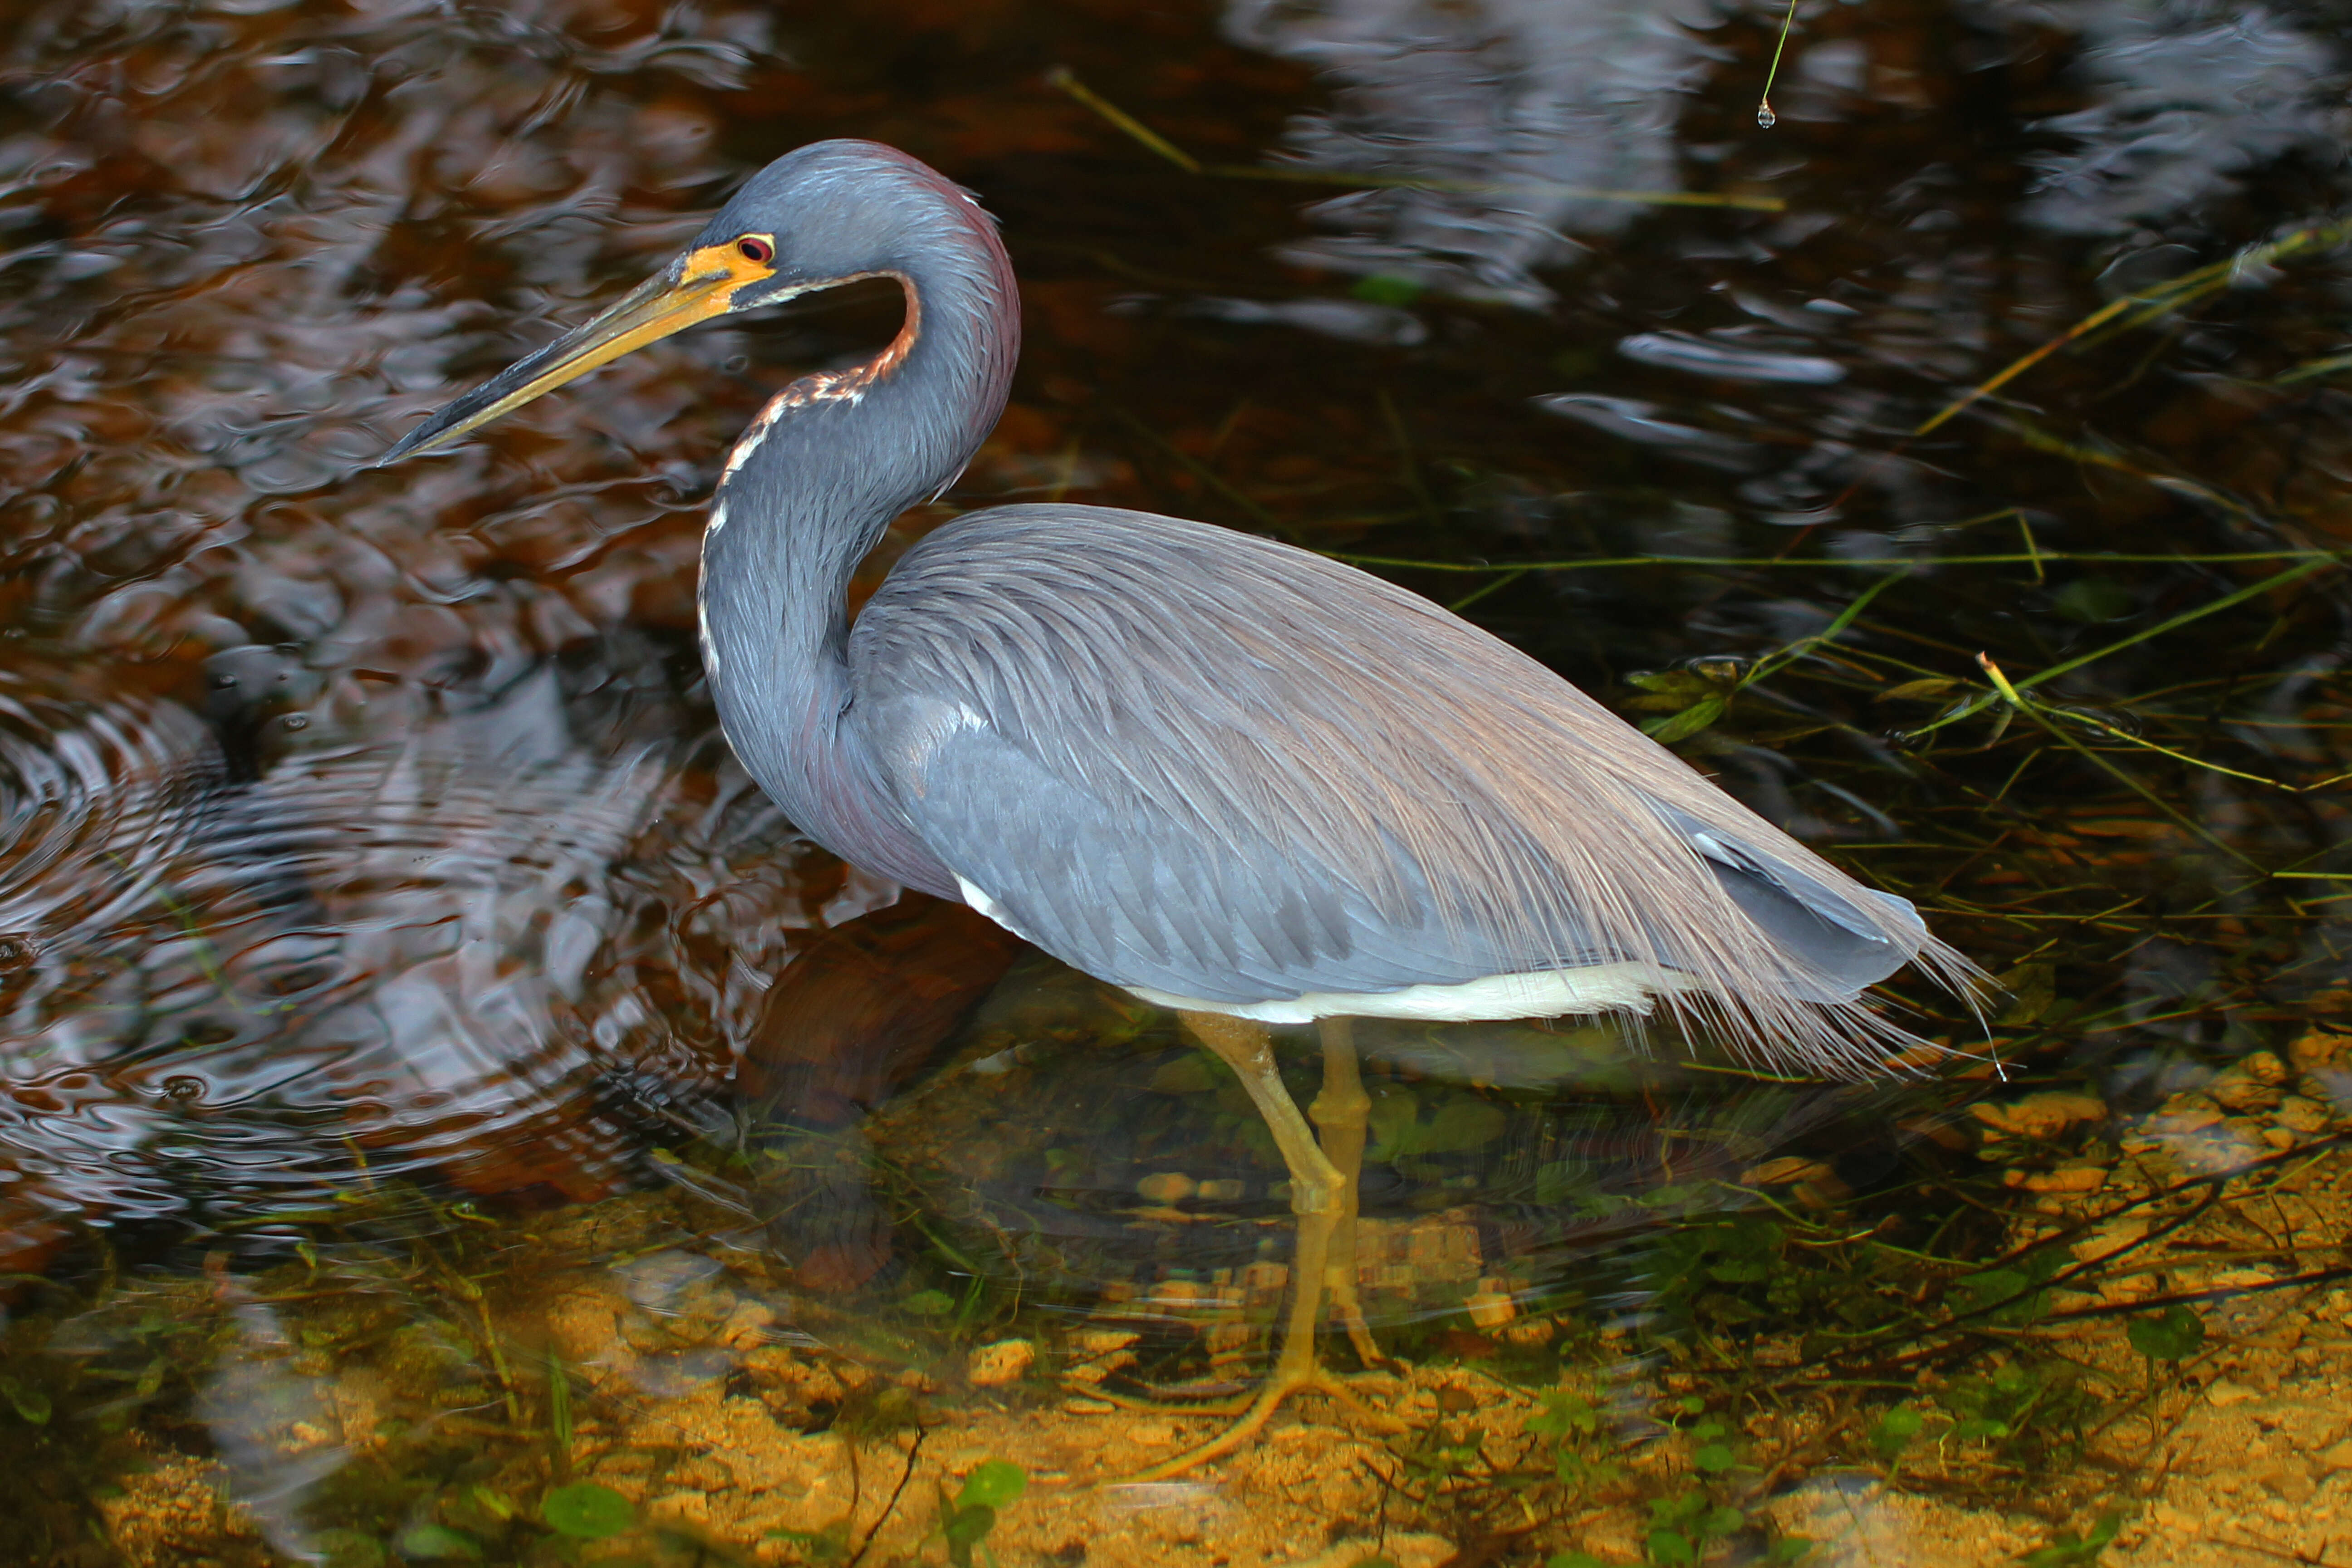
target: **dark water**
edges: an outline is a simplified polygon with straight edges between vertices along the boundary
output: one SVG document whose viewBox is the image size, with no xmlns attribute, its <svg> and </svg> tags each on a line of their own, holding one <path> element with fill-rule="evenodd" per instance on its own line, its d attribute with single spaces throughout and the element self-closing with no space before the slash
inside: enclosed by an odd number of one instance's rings
<svg viewBox="0 0 2352 1568">
<path fill-rule="evenodd" d="M 997 215 L 1024 280 L 1027 350 L 1009 416 L 958 489 L 900 523 L 883 556 L 958 510 L 1045 495 L 1201 517 L 1356 559 L 1452 605 L 1668 736 L 1756 809 L 1893 891 L 2011 986 L 1990 1029 L 1908 978 L 1890 996 L 1918 1032 L 2009 1066 L 1863 1092 L 1651 1064 L 1606 1030 L 1368 1028 L 1375 1121 L 1367 1212 L 1454 1258 L 1373 1303 L 1418 1356 L 1492 1354 L 1461 1298 L 1494 1289 L 1601 1328 L 1749 1322 L 1679 1305 L 1700 1270 L 1741 1284 L 1727 1189 L 1776 1157 L 1809 1163 L 1822 1212 L 1991 1268 L 2010 1243 L 1962 1106 L 2061 1088 L 2137 1110 L 2351 1008 L 2343 492 L 2352 470 L 2352 286 L 2338 243 L 2350 19 L 2337 6 L 1910 2 L 1801 11 L 1762 131 L 1755 113 L 1780 14 L 1701 0 L 1177 5 L 76 4 L 7 6 L 0 95 L 0 1268 L 19 1273 L 11 1389 L 51 1388 L 10 1438 L 58 1480 L 21 1561 L 155 1561 L 77 1523 L 113 1483 L 63 1457 L 71 1424 L 226 1465 L 282 1553 L 434 1556 L 414 1498 L 303 1516 L 312 1475 L 238 1447 L 268 1334 L 236 1281 L 569 1236 L 593 1262 L 600 1201 L 693 1189 L 704 1228 L 811 1298 L 879 1302 L 943 1344 L 1239 1276 L 1287 1244 L 1264 1137 L 1158 1016 L 911 906 L 835 972 L 793 966 L 821 932 L 891 906 L 896 893 L 802 841 L 727 755 L 691 640 L 699 509 L 730 436 L 783 378 L 871 349 L 896 306 L 862 296 L 674 338 L 511 418 L 446 460 L 362 468 L 425 410 L 634 283 L 762 161 L 825 135 L 892 141 L 971 186 Z M 1048 79 L 1057 66 L 1213 168 L 1194 174 L 1141 146 Z M 1137 1182 L 1164 1171 L 1193 1183 L 1169 1201 L 1211 1224 L 1134 1226 Z M 136 1311 L 194 1313 L 211 1326 L 151 1358 Z M 1947 418 L 1955 400 L 2104 310 L 2096 327 Z M 1167 1377 L 1236 1375 L 1179 1334 L 1156 1344 Z"/>
</svg>

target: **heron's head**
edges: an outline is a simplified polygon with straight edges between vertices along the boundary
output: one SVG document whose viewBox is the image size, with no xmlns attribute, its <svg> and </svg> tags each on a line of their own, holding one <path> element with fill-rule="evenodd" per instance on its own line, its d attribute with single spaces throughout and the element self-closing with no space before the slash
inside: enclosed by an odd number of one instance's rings
<svg viewBox="0 0 2352 1568">
<path fill-rule="evenodd" d="M 637 348 L 698 322 L 865 278 L 903 271 L 909 247 L 940 223 L 986 222 L 953 185 L 918 161 L 893 149 L 866 141 L 831 141 L 803 147 L 772 163 L 748 182 L 682 253 L 617 303 L 441 409 L 390 448 L 377 466 L 438 447 Z"/>
</svg>

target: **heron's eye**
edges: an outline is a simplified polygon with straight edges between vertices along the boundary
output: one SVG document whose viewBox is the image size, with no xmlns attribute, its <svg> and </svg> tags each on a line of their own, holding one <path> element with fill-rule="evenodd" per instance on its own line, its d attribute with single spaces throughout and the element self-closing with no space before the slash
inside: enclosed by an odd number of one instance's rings
<svg viewBox="0 0 2352 1568">
<path fill-rule="evenodd" d="M 755 237 L 746 236 L 736 241 L 736 247 L 740 255 L 754 264 L 765 265 L 773 259 L 773 247 L 767 240 Z"/>
</svg>

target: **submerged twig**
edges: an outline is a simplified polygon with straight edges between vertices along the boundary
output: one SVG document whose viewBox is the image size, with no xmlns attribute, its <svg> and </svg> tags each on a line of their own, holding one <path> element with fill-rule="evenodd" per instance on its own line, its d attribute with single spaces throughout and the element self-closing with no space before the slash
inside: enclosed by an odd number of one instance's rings
<svg viewBox="0 0 2352 1568">
<path fill-rule="evenodd" d="M 1666 191 L 1633 191 L 1583 187 L 1546 182 L 1508 184 L 1297 167 L 1204 163 L 1079 81 L 1065 66 L 1048 70 L 1045 83 L 1059 89 L 1159 156 L 1189 174 L 1216 178 L 1266 181 L 1354 188 L 1369 187 L 1421 190 L 1465 195 L 1546 195 L 1580 200 L 1771 212 L 1784 212 L 1787 204 L 1778 197 Z"/>
<path fill-rule="evenodd" d="M 2059 729 L 2046 715 L 2042 704 L 2026 700 L 1989 657 L 1979 653 L 1978 660 L 2011 711 L 2022 713 L 2058 741 L 2139 796 L 2182 830 L 2258 874 L 2267 875 L 2267 869 L 2186 816 L 2155 792 Z"/>
<path fill-rule="evenodd" d="M 1206 486 L 1245 512 L 1256 523 L 1269 532 L 1290 537 L 1296 532 L 1273 516 L 1263 506 L 1197 458 L 1181 449 L 1141 419 L 1115 405 L 1105 405 L 1119 421 Z"/>
<path fill-rule="evenodd" d="M 1914 430 L 1914 436 L 1925 436 L 2058 352 L 2139 307 L 2139 312 L 2124 322 L 2126 329 L 2143 325 L 2231 284 L 2247 271 L 2274 263 L 2302 250 L 2336 244 L 2352 233 L 2352 223 L 2308 226 L 2281 238 L 2247 248 L 2228 258 L 2168 279 L 2144 293 L 2124 295 L 2084 318 L 2064 332 L 2023 355 L 1943 407 Z"/>
<path fill-rule="evenodd" d="M 2013 415 L 1990 416 L 1992 423 L 2014 435 L 2037 450 L 2121 473 L 2159 489 L 2210 504 L 2219 510 L 2259 524 L 2266 521 L 2257 509 L 2208 484 L 2130 461 L 2116 453 L 2053 435 Z"/>
<path fill-rule="evenodd" d="M 2311 547 L 2248 552 L 2067 552 L 2037 548 L 2030 551 L 1992 552 L 1951 556 L 1861 556 L 1829 559 L 1813 556 L 1714 556 L 1649 554 L 1531 561 L 1453 562 L 1329 551 L 1317 552 L 1354 565 L 1446 573 L 1490 573 L 1559 572 L 1654 566 L 1705 566 L 1754 568 L 1868 568 L 2053 563 L 2159 564 L 2210 564 L 2294 561 L 2324 565 L 2343 561 L 2343 552 Z"/>
<path fill-rule="evenodd" d="M 900 1476 L 884 1507 L 855 1553 L 849 1557 L 845 1568 L 856 1568 L 871 1548 L 881 1529 L 895 1510 L 913 1474 L 928 1429 L 918 1424 Z"/>
<path fill-rule="evenodd" d="M 2322 552 L 2319 557 L 2267 577 L 2108 645 L 2065 660 L 2009 683 L 2009 690 L 2023 691 L 2254 597 L 2308 577 L 2339 562 L 2333 552 Z M 1910 733 L 1916 739 L 1936 731 L 1983 710 L 2001 696 L 2000 692 L 1989 690 Z"/>
<path fill-rule="evenodd" d="M 1079 81 L 1066 67 L 1055 67 L 1046 73 L 1046 84 L 1055 87 L 1155 153 L 1191 174 L 1203 173 L 1202 163 Z"/>
<path fill-rule="evenodd" d="M 1777 115 L 1769 103 L 1769 93 L 1780 65 L 1793 24 L 1798 0 L 1790 0 L 1757 110 L 1757 122 L 1759 128 L 1769 130 L 1777 123 Z"/>
<path fill-rule="evenodd" d="M 572 1405 L 568 1367 L 560 1350 L 550 1345 L 546 1352 L 551 1431 L 555 1466 L 559 1474 L 569 1474 L 575 1430 Z"/>
<path fill-rule="evenodd" d="M 1833 640 L 1849 628 L 1875 598 L 1908 575 L 1907 568 L 1895 571 L 1860 593 L 1822 631 L 1794 641 L 1760 659 L 1743 674 L 1738 684 L 1740 689 L 1747 688 Z"/>
</svg>

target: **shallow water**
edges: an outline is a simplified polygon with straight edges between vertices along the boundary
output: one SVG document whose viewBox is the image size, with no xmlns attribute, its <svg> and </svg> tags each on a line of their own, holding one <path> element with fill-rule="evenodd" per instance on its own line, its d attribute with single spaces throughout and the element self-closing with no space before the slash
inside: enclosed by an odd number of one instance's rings
<svg viewBox="0 0 2352 1568">
<path fill-rule="evenodd" d="M 37 1497 L 0 1525 L 10 1562 L 800 1561 L 1601 1563 L 2340 1561 L 2352 1520 L 2339 1032 L 2352 1032 L 2341 491 L 2348 471 L 2344 15 L 2329 5 L 1895 4 L 1801 9 L 1759 130 L 1779 9 L 1643 3 L 465 5 L 11 5 L 0 116 L 0 1233 L 12 1287 L 0 1444 Z M 1373 1108 L 1360 1277 L 1376 1336 L 1409 1366 L 1362 1382 L 1395 1433 L 1309 1398 L 1243 1454 L 1176 1481 L 1129 1479 L 1213 1427 L 1122 1400 L 1242 1388 L 1263 1368 L 1290 1238 L 1279 1163 L 1239 1092 L 1160 1015 L 837 862 L 798 837 L 726 753 L 691 639 L 699 506 L 734 430 L 790 374 L 871 352 L 897 307 L 866 294 L 669 339 L 428 462 L 362 468 L 428 408 L 624 290 L 765 159 L 832 134 L 893 141 L 971 186 L 1000 217 L 1022 279 L 1028 347 L 1006 420 L 947 500 L 905 518 L 870 569 L 958 510 L 1046 496 L 1193 515 L 1339 553 L 1456 606 L 1664 736 L 1761 813 L 1924 910 L 2007 986 L 1986 1024 L 1906 976 L 1889 1005 L 1962 1057 L 1872 1088 L 1774 1079 L 1694 1042 L 1581 1025 L 1360 1028 Z M 1091 103 L 1138 117 L 1201 170 L 1142 145 Z"/>
</svg>

